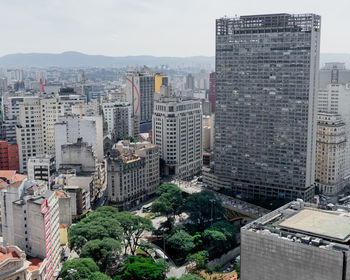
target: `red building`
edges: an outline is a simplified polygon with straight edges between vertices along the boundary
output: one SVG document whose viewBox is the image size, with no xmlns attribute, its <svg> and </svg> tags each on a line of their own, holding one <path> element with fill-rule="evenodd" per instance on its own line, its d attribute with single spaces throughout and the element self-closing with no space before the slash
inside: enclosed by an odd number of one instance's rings
<svg viewBox="0 0 350 280">
<path fill-rule="evenodd" d="M 16 145 L 9 145 L 7 140 L 3 140 L 1 141 L 0 142 L 0 170 L 19 170 L 19 159 L 18 146 Z"/>
</svg>

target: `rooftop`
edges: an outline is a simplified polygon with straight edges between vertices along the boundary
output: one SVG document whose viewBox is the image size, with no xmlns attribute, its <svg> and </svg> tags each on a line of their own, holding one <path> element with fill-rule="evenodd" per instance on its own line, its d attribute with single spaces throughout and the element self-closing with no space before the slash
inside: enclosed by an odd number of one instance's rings
<svg viewBox="0 0 350 280">
<path fill-rule="evenodd" d="M 342 242 L 350 240 L 350 214 L 341 212 L 329 211 L 323 211 L 318 209 L 308 208 L 304 208 L 291 217 L 287 218 L 278 224 L 280 228 L 297 232 L 319 236 L 319 237 L 342 241 Z"/>
<path fill-rule="evenodd" d="M 252 231 L 258 234 L 267 235 L 277 238 L 283 239 L 290 242 L 301 243 L 310 246 L 314 246 L 331 250 L 350 251 L 350 207 L 332 204 L 325 206 L 305 202 L 298 198 L 297 201 L 293 201 L 281 207 L 242 227 L 241 231 Z"/>
<path fill-rule="evenodd" d="M 28 268 L 29 271 L 32 271 L 40 269 L 41 266 L 43 262 L 43 259 L 37 258 L 30 258 L 32 259 L 27 260 L 31 263 Z"/>
</svg>

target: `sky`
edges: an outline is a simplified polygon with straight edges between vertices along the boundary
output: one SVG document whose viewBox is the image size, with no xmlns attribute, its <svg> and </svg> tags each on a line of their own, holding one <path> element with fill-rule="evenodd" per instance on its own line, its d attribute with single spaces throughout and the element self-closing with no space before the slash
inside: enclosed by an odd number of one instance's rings
<svg viewBox="0 0 350 280">
<path fill-rule="evenodd" d="M 76 51 L 88 54 L 98 54 L 112 56 L 145 55 L 182 57 L 202 55 L 215 56 L 215 19 L 225 16 L 277 13 L 314 13 L 322 15 L 321 53 L 350 53 L 350 0 L 344 0 L 236 0 L 0 0 L 0 56 L 13 53 L 30 53 L 34 52 L 59 53 L 66 51 Z"/>
</svg>

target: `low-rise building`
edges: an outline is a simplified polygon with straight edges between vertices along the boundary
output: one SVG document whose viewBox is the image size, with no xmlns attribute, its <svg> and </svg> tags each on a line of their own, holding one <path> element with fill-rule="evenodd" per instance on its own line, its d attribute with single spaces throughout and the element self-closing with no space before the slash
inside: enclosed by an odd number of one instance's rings
<svg viewBox="0 0 350 280">
<path fill-rule="evenodd" d="M 108 200 L 110 204 L 114 205 L 121 209 L 127 209 L 138 204 L 147 198 L 147 194 L 145 180 L 145 158 L 144 158 L 132 153 L 122 153 L 115 149 L 112 149 L 106 157 L 107 181 Z"/>
<path fill-rule="evenodd" d="M 47 182 L 49 187 L 54 183 L 54 174 L 56 170 L 55 156 L 45 155 L 39 155 L 34 157 L 30 157 L 27 164 L 27 168 L 28 178 L 31 180 L 39 180 Z"/>
<path fill-rule="evenodd" d="M 318 208 L 317 204 L 306 203 L 298 199 L 268 214 L 241 228 L 241 280 L 269 280 L 273 279 L 286 280 L 294 279 L 303 280 L 317 279 L 322 280 L 339 280 L 350 279 L 350 249 L 349 245 L 350 237 L 350 208 L 339 206 L 331 206 L 327 209 Z"/>
</svg>

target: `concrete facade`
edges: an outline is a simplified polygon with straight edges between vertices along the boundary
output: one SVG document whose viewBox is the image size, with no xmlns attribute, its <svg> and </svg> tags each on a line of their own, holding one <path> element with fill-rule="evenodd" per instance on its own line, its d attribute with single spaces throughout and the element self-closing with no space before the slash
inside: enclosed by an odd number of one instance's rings
<svg viewBox="0 0 350 280">
<path fill-rule="evenodd" d="M 291 200 L 300 197 L 310 200 L 314 193 L 315 158 L 316 142 L 317 93 L 320 45 L 321 17 L 314 14 L 283 14 L 250 15 L 230 18 L 224 17 L 216 20 L 216 68 L 215 147 L 215 160 L 214 171 L 218 176 L 232 179 L 232 190 L 243 198 L 260 198 L 267 197 Z"/>
<path fill-rule="evenodd" d="M 20 168 L 21 172 L 27 172 L 27 162 L 29 157 L 46 154 L 55 156 L 55 123 L 58 121 L 59 117 L 64 115 L 64 106 L 55 98 L 30 98 L 25 99 L 24 103 L 19 105 L 20 108 L 18 124 L 16 128 L 17 141 L 19 150 Z"/>
<path fill-rule="evenodd" d="M 27 255 L 47 260 L 46 266 L 47 272 L 46 280 L 54 279 L 54 274 L 57 269 L 61 259 L 61 254 L 59 230 L 59 209 L 58 200 L 55 192 L 47 191 L 43 196 L 25 196 L 21 199 L 12 203 L 14 218 L 14 244 L 26 252 Z"/>
<path fill-rule="evenodd" d="M 316 149 L 316 162 L 315 183 L 321 192 L 327 195 L 335 195 L 344 189 L 346 183 L 345 178 L 345 165 L 346 137 L 345 124 L 339 115 L 328 113 L 318 113 Z"/>
<path fill-rule="evenodd" d="M 269 280 L 273 279 L 286 280 L 296 279 L 301 280 L 308 280 L 312 279 L 325 280 L 350 280 L 350 251 L 347 242 L 350 232 L 340 224 L 336 228 L 332 228 L 328 225 L 335 223 L 332 219 L 345 219 L 349 220 L 349 208 L 343 208 L 342 211 L 347 216 L 343 217 L 336 211 L 327 211 L 318 209 L 316 205 L 305 203 L 302 201 L 296 201 L 286 205 L 241 228 L 241 280 Z M 319 215 L 319 220 L 309 229 L 310 225 L 305 223 L 305 231 L 302 227 L 292 228 L 297 225 L 303 225 L 301 221 L 303 216 L 297 217 L 296 224 L 288 221 L 296 215 L 303 215 L 307 218 L 306 213 L 313 213 L 314 216 Z M 346 239 L 335 241 L 338 239 L 331 234 L 339 232 L 345 232 Z M 289 223 L 290 228 L 284 225 L 285 220 Z M 325 235 L 320 235 L 315 232 L 323 232 Z M 324 217 L 331 216 L 328 220 Z M 303 214 L 305 208 L 307 212 Z"/>
<path fill-rule="evenodd" d="M 93 147 L 95 155 L 98 161 L 103 161 L 103 125 L 102 116 L 84 116 L 81 118 L 78 116 L 64 116 L 66 117 L 61 117 L 55 125 L 55 135 L 56 157 L 56 168 L 58 169 L 62 161 L 62 152 L 61 147 L 62 145 L 76 143 L 78 138 L 82 138 L 82 141 L 87 143 Z"/>
<path fill-rule="evenodd" d="M 201 171 L 202 163 L 202 113 L 199 100 L 188 100 L 173 96 L 164 96 L 155 102 L 155 107 L 152 124 L 152 143 L 159 146 L 161 158 L 165 164 L 164 172 L 166 176 L 177 176 L 180 178 L 188 178 Z"/>
<path fill-rule="evenodd" d="M 114 139 L 116 140 L 126 136 L 130 136 L 134 137 L 133 128 L 132 110 L 132 106 L 127 102 L 122 102 L 118 102 L 110 103 L 103 103 L 102 107 L 103 107 L 104 118 L 107 123 L 108 129 L 108 133 L 113 135 Z"/>
</svg>

